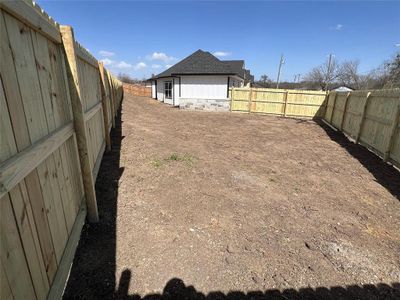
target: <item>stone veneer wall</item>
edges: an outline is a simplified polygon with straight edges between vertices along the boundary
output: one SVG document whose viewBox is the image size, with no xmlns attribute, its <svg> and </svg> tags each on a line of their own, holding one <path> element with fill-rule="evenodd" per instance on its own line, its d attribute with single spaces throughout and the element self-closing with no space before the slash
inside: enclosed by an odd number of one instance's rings
<svg viewBox="0 0 400 300">
<path fill-rule="evenodd" d="M 198 110 L 211 111 L 230 111 L 230 99 L 182 99 L 182 97 L 179 101 L 180 105 L 179 104 L 180 109 Z"/>
</svg>

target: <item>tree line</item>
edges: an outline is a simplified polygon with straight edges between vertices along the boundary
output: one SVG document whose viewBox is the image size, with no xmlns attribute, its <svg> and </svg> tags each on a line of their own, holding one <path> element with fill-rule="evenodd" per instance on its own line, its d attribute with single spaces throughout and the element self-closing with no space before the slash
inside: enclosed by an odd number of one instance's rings
<svg viewBox="0 0 400 300">
<path fill-rule="evenodd" d="M 378 67 L 365 74 L 359 73 L 359 60 L 348 60 L 341 62 L 332 57 L 330 64 L 328 60 L 322 64 L 312 68 L 301 80 L 290 82 L 281 82 L 278 87 L 285 89 L 302 89 L 321 90 L 332 89 L 341 86 L 345 86 L 354 90 L 373 89 L 383 89 L 400 88 L 400 50 L 390 59 L 385 61 Z M 263 75 L 254 83 L 258 86 L 269 88 L 276 88 L 276 82 L 272 81 L 267 75 Z"/>
</svg>

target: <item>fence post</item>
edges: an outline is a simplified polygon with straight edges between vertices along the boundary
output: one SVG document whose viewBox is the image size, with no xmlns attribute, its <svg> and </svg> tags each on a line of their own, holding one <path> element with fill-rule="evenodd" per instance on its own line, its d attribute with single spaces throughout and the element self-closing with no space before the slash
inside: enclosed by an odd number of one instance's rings
<svg viewBox="0 0 400 300">
<path fill-rule="evenodd" d="M 348 100 L 350 96 L 351 93 L 349 91 L 346 96 L 345 102 L 343 110 L 342 118 L 340 127 L 340 131 L 342 131 L 344 122 L 344 120 L 347 108 Z"/>
<path fill-rule="evenodd" d="M 325 99 L 323 103 L 325 103 L 323 112 L 322 117 L 322 119 L 326 119 L 326 115 L 327 109 L 329 102 L 330 91 L 326 91 Z"/>
<path fill-rule="evenodd" d="M 333 125 L 333 121 L 332 123 L 335 108 L 336 104 L 336 101 L 338 93 L 339 92 L 335 91 L 335 95 L 333 101 L 333 105 L 331 114 L 330 119 L 330 124 Z"/>
<path fill-rule="evenodd" d="M 80 85 L 77 67 L 77 60 L 75 50 L 75 43 L 73 31 L 70 26 L 60 26 L 60 30 L 62 38 L 63 45 L 67 59 L 66 63 L 71 100 L 71 104 L 72 108 L 79 155 L 84 188 L 86 203 L 88 210 L 88 218 L 90 222 L 98 222 L 99 219 L 96 196 L 94 186 L 94 182 L 89 160 L 85 119 L 82 101 L 82 93 Z"/>
<path fill-rule="evenodd" d="M 233 86 L 231 89 L 231 104 L 230 111 L 232 111 L 233 107 Z M 229 95 L 229 89 L 228 91 L 228 97 Z"/>
<path fill-rule="evenodd" d="M 287 110 L 288 96 L 289 92 L 287 89 L 284 96 L 284 117 L 288 116 L 287 115 Z"/>
<path fill-rule="evenodd" d="M 112 128 L 115 128 L 115 114 L 116 116 L 115 109 L 115 100 L 114 89 L 111 76 L 109 72 L 107 70 L 107 75 L 109 84 L 110 96 L 111 117 L 112 121 Z"/>
<path fill-rule="evenodd" d="M 248 108 L 250 114 L 251 112 L 252 100 L 252 96 L 253 90 L 254 89 L 250 88 L 249 95 Z"/>
<path fill-rule="evenodd" d="M 388 143 L 384 153 L 383 161 L 386 162 L 387 162 L 390 157 L 390 154 L 393 146 L 395 134 L 397 132 L 397 128 L 399 124 L 400 114 L 400 104 L 398 104 L 397 107 L 396 111 L 394 115 L 394 118 L 390 132 Z"/>
<path fill-rule="evenodd" d="M 108 107 L 107 102 L 106 88 L 105 83 L 106 85 L 104 74 L 104 66 L 102 62 L 98 62 L 101 82 L 100 87 L 101 85 L 102 103 L 103 112 L 104 126 L 104 131 L 107 151 L 111 151 L 111 145 L 110 134 L 108 131 L 108 126 L 109 122 L 108 115 Z"/>
<path fill-rule="evenodd" d="M 356 145 L 359 142 L 361 135 L 363 127 L 365 121 L 366 113 L 370 97 L 371 93 L 372 92 L 368 92 L 366 98 L 365 102 L 364 103 L 363 111 L 361 117 L 359 129 L 356 138 Z"/>
</svg>

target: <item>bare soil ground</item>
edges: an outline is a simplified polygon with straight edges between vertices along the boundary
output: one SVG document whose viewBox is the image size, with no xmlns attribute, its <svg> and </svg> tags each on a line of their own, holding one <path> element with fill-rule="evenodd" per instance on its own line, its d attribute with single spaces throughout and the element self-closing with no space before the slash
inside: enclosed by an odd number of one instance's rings
<svg viewBox="0 0 400 300">
<path fill-rule="evenodd" d="M 340 134 L 316 122 L 257 115 L 184 111 L 163 104 L 151 99 L 125 95 L 121 116 L 113 133 L 113 151 L 104 157 L 96 187 L 101 217 L 100 224 L 85 224 L 64 298 L 103 299 L 116 298 L 145 299 L 276 299 L 400 299 L 400 173 L 360 146 L 352 144 Z"/>
</svg>

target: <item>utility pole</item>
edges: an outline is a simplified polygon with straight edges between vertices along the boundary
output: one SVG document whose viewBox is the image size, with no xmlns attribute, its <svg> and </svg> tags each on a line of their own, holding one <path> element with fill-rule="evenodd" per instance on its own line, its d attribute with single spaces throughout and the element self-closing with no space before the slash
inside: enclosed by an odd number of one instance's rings
<svg viewBox="0 0 400 300">
<path fill-rule="evenodd" d="M 277 85 L 276 87 L 278 90 L 279 86 L 280 78 L 282 65 L 285 63 L 284 60 L 283 54 L 281 54 L 281 56 L 279 66 L 277 80 Z"/>
<path fill-rule="evenodd" d="M 325 91 L 329 90 L 328 89 L 330 77 L 331 68 L 332 58 L 332 54 L 329 54 L 329 57 L 328 66 L 326 78 Z"/>
</svg>

